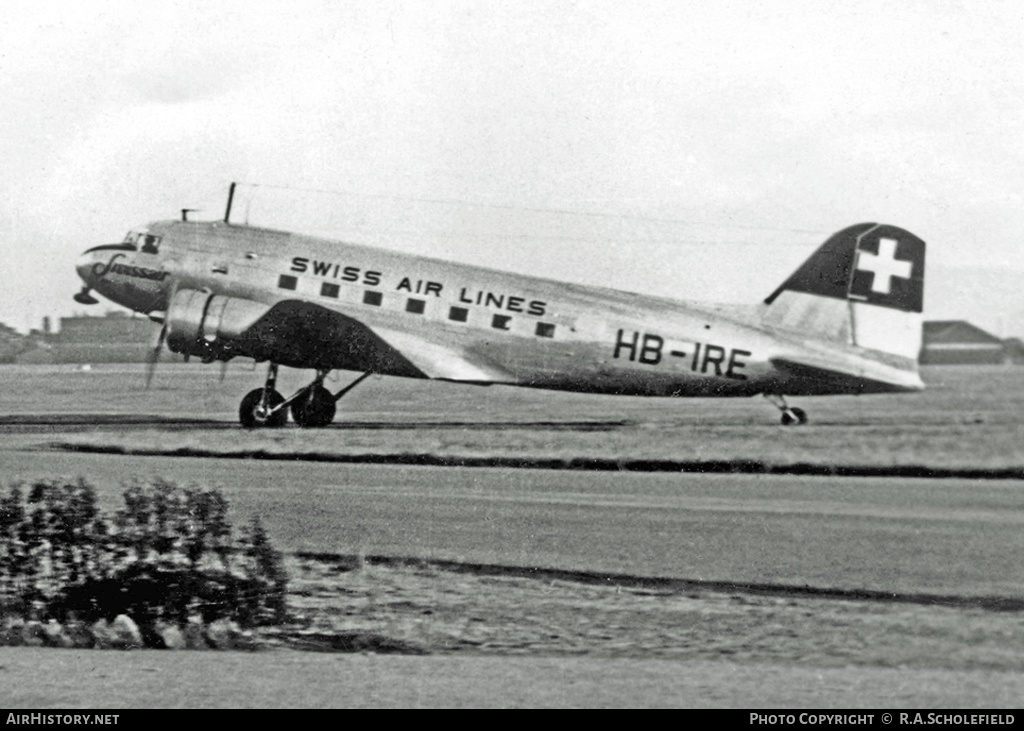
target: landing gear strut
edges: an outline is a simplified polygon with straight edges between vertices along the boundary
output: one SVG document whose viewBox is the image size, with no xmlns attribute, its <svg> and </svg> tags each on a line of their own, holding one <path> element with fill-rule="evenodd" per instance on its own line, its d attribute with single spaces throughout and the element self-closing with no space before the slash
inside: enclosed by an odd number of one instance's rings
<svg viewBox="0 0 1024 731">
<path fill-rule="evenodd" d="M 265 385 L 248 393 L 242 400 L 239 413 L 241 423 L 245 428 L 264 427 L 278 428 L 286 425 L 289 409 L 296 423 L 303 427 L 312 428 L 327 426 L 335 418 L 337 401 L 369 376 L 370 372 L 365 373 L 336 394 L 332 394 L 322 383 L 331 369 L 318 369 L 314 381 L 286 399 L 275 389 L 278 365 L 272 363 L 269 367 Z"/>
<path fill-rule="evenodd" d="M 766 393 L 763 396 L 781 411 L 781 423 L 783 426 L 798 425 L 803 425 L 807 423 L 808 419 L 804 410 L 796 407 L 789 407 L 783 395 Z"/>
</svg>

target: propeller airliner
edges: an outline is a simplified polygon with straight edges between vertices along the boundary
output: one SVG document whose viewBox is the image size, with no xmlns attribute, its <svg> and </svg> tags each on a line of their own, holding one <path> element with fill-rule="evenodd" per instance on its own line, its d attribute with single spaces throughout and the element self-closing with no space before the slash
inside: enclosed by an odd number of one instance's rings
<svg viewBox="0 0 1024 731">
<path fill-rule="evenodd" d="M 238 416 L 245 427 L 281 427 L 291 418 L 303 427 L 324 427 L 334 420 L 337 401 L 370 374 L 594 393 L 668 397 L 731 397 L 764 395 L 780 410 L 783 425 L 806 423 L 805 411 L 789 405 L 785 397 L 920 391 L 925 387 L 919 376 L 925 252 L 924 242 L 906 230 L 887 224 L 860 223 L 835 233 L 761 303 L 746 307 L 716 306 L 531 277 L 293 233 L 230 223 L 232 188 L 224 220 L 170 220 L 132 229 L 121 243 L 90 247 L 80 258 L 76 269 L 85 284 L 74 300 L 95 305 L 94 292 L 163 324 L 151 358 L 149 378 L 162 348 L 209 363 L 243 356 L 269 364 L 265 383 L 242 398 Z M 287 398 L 275 389 L 279 366 L 314 370 L 313 381 Z M 364 374 L 335 394 L 324 385 L 325 376 L 339 368 Z"/>
</svg>

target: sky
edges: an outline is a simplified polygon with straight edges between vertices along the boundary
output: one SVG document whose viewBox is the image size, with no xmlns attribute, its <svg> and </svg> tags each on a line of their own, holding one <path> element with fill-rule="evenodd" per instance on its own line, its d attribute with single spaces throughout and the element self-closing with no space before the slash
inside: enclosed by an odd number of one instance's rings
<svg viewBox="0 0 1024 731">
<path fill-rule="evenodd" d="M 199 218 L 221 218 L 230 181 L 247 182 L 234 212 L 251 223 L 331 235 L 346 240 L 556 279 L 693 300 L 754 303 L 764 298 L 832 232 L 866 220 L 906 227 L 928 243 L 925 314 L 928 319 L 968 319 L 1001 336 L 1024 336 L 1024 109 L 1024 5 L 1016 2 L 753 2 L 493 0 L 474 2 L 301 1 L 12 2 L 0 22 L 0 265 L 0 321 L 24 332 L 51 318 L 87 311 L 70 298 L 81 287 L 73 268 L 78 254 L 88 247 L 121 240 L 128 228 L 197 208 Z"/>
</svg>

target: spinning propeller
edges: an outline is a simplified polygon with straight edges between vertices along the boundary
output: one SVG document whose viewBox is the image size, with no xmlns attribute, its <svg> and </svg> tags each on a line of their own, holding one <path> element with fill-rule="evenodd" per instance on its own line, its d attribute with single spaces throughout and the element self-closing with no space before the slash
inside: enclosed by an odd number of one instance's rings
<svg viewBox="0 0 1024 731">
<path fill-rule="evenodd" d="M 160 330 L 157 343 L 147 356 L 146 371 L 146 388 L 149 389 L 166 339 L 167 327 L 166 320 Z"/>
<path fill-rule="evenodd" d="M 168 334 L 168 322 L 171 306 L 177 291 L 178 283 L 177 278 L 172 278 L 165 303 L 165 309 L 162 317 L 156 318 L 152 312 L 149 316 L 156 321 L 161 322 L 161 327 L 156 344 L 147 356 L 146 369 L 146 388 L 149 389 Z"/>
<path fill-rule="evenodd" d="M 166 342 L 168 333 L 168 323 L 170 308 L 177 291 L 178 282 L 175 278 L 171 283 L 166 302 L 166 311 L 160 316 L 150 313 L 151 318 L 162 323 L 160 331 L 155 345 L 147 356 L 146 367 L 146 389 L 150 388 L 155 372 Z M 221 383 L 225 380 L 228 363 L 225 359 L 221 364 L 219 379 Z M 183 357 L 185 362 L 189 361 L 190 355 L 186 352 Z"/>
</svg>

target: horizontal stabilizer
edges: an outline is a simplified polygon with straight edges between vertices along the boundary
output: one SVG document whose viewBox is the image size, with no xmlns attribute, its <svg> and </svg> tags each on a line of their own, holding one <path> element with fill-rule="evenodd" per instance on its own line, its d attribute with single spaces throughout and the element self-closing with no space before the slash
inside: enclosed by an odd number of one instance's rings
<svg viewBox="0 0 1024 731">
<path fill-rule="evenodd" d="M 782 372 L 792 377 L 780 389 L 789 395 L 809 395 L 842 393 L 855 394 L 918 391 L 923 389 L 924 385 L 917 373 L 877 362 L 862 360 L 855 366 L 829 362 L 824 357 L 817 363 L 815 358 L 801 357 L 800 360 L 779 357 L 771 359 L 771 363 Z"/>
</svg>

